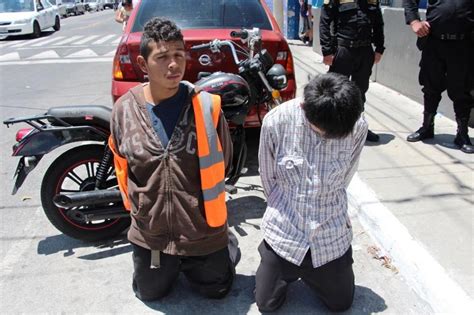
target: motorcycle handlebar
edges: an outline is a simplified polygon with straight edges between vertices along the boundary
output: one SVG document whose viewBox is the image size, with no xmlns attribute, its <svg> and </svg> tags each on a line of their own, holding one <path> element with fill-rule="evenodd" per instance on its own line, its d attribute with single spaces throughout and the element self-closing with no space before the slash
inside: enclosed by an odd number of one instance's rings
<svg viewBox="0 0 474 315">
<path fill-rule="evenodd" d="M 210 43 L 205 43 L 207 44 L 202 44 L 193 46 L 192 45 L 191 50 L 199 50 L 203 49 L 210 48 Z"/>
<path fill-rule="evenodd" d="M 240 38 L 244 40 L 248 38 L 249 34 L 246 30 L 241 30 L 243 31 L 232 31 L 230 34 L 230 36 L 236 38 Z"/>
</svg>

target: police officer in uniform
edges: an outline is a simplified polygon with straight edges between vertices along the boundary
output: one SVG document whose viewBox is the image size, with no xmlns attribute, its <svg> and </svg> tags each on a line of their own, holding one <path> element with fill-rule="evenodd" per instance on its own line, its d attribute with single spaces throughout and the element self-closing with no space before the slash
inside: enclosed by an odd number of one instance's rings
<svg viewBox="0 0 474 315">
<path fill-rule="evenodd" d="M 422 127 L 407 137 L 407 141 L 414 142 L 434 137 L 434 120 L 441 97 L 442 92 L 447 89 L 448 95 L 453 102 L 458 127 L 454 142 L 464 153 L 474 153 L 474 149 L 468 135 L 468 123 L 472 105 L 472 97 L 470 93 L 473 84 L 469 79 L 469 63 L 473 62 L 472 40 L 471 35 L 474 22 L 474 0 L 456 0 L 442 1 L 428 0 L 426 20 L 421 20 L 418 11 L 419 0 L 404 0 L 404 4 L 406 23 L 409 24 L 418 37 L 417 45 L 422 51 L 420 66 L 419 80 L 424 96 L 424 115 Z"/>
<path fill-rule="evenodd" d="M 320 43 L 322 48 L 323 60 L 324 64 L 329 65 L 329 72 L 336 72 L 350 77 L 360 89 L 365 104 L 365 95 L 369 86 L 369 80 L 372 70 L 373 64 L 380 62 L 384 49 L 384 37 L 383 28 L 384 24 L 380 7 L 380 0 L 324 0 L 321 13 L 320 24 Z M 378 135 L 369 130 L 367 136 L 368 141 L 376 142 L 380 139 Z M 374 52 L 372 44 L 376 47 Z"/>
</svg>

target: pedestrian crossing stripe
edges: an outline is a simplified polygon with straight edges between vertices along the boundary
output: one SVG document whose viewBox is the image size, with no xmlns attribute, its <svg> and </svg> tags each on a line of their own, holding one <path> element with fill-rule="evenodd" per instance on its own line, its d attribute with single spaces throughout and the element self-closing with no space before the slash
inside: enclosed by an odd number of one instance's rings
<svg viewBox="0 0 474 315">
<path fill-rule="evenodd" d="M 20 57 L 18 53 L 16 52 L 12 52 L 14 53 L 9 53 L 4 55 L 0 55 L 0 62 L 9 61 L 20 60 Z"/>
<path fill-rule="evenodd" d="M 105 54 L 100 55 L 90 49 L 85 49 L 60 57 L 54 50 L 50 50 L 39 53 L 22 59 L 18 52 L 14 52 L 5 54 L 0 56 L 0 63 L 23 60 L 30 60 L 53 59 L 81 58 L 85 59 L 99 57 L 109 58 L 115 56 L 116 50 L 112 50 Z"/>
<path fill-rule="evenodd" d="M 56 36 L 58 37 L 51 38 L 44 41 L 41 41 L 38 43 L 31 45 L 33 47 L 37 47 L 44 46 L 46 44 L 51 44 L 53 42 L 61 40 L 65 38 L 65 36 Z"/>
<path fill-rule="evenodd" d="M 85 38 L 75 42 L 74 44 L 79 45 L 81 45 L 91 41 L 95 39 L 101 35 L 91 35 L 86 37 Z"/>
<path fill-rule="evenodd" d="M 97 45 L 111 45 L 116 46 L 120 42 L 122 35 L 110 34 L 105 36 L 101 35 L 90 35 L 86 36 L 82 35 L 76 35 L 69 37 L 59 35 L 53 36 L 42 37 L 35 39 L 31 40 L 9 41 L 0 41 L 0 49 L 7 48 L 21 48 L 36 47 L 34 48 L 45 46 L 49 47 L 54 46 L 62 46 L 67 44 L 69 46 L 86 45 L 84 44 Z"/>
<path fill-rule="evenodd" d="M 53 59 L 60 58 L 60 56 L 53 50 L 48 50 L 35 55 L 31 56 L 25 59 L 31 60 L 34 59 Z"/>
<path fill-rule="evenodd" d="M 89 49 L 84 49 L 77 52 L 71 54 L 65 57 L 68 58 L 87 57 L 98 57 L 98 56 L 93 50 Z"/>
</svg>

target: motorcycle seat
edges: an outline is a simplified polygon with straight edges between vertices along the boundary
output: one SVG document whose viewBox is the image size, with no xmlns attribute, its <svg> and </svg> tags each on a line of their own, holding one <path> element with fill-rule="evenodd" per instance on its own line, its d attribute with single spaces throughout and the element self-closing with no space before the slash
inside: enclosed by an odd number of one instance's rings
<svg viewBox="0 0 474 315">
<path fill-rule="evenodd" d="M 106 106 L 98 105 L 75 105 L 73 106 L 69 106 L 53 107 L 48 110 L 46 114 L 53 116 L 62 120 L 65 122 L 74 126 L 79 126 L 83 125 L 100 127 L 109 131 L 110 127 L 110 120 L 112 108 Z M 54 120 L 50 118 L 50 122 L 54 124 Z"/>
</svg>

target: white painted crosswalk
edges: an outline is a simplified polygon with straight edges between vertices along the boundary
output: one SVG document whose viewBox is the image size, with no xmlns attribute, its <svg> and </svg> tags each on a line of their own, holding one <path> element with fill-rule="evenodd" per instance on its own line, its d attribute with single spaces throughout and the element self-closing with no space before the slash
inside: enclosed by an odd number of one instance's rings
<svg viewBox="0 0 474 315">
<path fill-rule="evenodd" d="M 76 35 L 68 37 L 54 34 L 50 36 L 44 36 L 40 38 L 34 39 L 29 39 L 6 41 L 7 40 L 0 41 L 0 51 L 7 48 L 10 49 L 34 47 L 34 48 L 43 47 L 68 46 L 91 45 L 105 45 L 116 46 L 120 42 L 121 36 L 116 34 L 96 35 Z"/>
<path fill-rule="evenodd" d="M 121 39 L 121 35 L 114 34 L 94 35 L 81 35 L 67 36 L 54 34 L 50 36 L 46 36 L 36 39 L 15 40 L 11 41 L 0 41 L 0 65 L 41 63 L 58 61 L 62 62 L 87 62 L 88 60 L 92 62 L 110 62 L 115 54 L 116 48 Z"/>
</svg>

